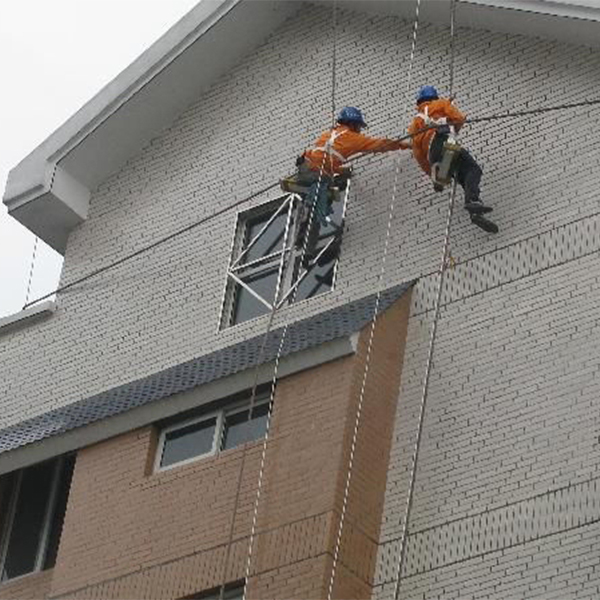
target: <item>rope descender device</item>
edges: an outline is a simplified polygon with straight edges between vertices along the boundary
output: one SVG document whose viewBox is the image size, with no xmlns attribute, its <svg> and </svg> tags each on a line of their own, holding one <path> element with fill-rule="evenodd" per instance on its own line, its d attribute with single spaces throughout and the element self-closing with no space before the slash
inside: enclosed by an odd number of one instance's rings
<svg viewBox="0 0 600 600">
<path fill-rule="evenodd" d="M 456 133 L 453 126 L 449 126 L 449 133 L 448 137 L 443 143 L 441 159 L 437 162 L 431 165 L 431 175 L 436 191 L 442 191 L 452 180 L 453 168 L 462 148 L 456 139 Z"/>
</svg>

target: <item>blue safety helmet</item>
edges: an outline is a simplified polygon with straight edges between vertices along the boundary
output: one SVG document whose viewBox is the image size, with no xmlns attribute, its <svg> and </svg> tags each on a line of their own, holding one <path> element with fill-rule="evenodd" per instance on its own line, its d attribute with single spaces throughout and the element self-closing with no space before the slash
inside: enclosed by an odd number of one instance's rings
<svg viewBox="0 0 600 600">
<path fill-rule="evenodd" d="M 433 86 L 429 85 L 425 85 L 420 88 L 417 97 L 417 104 L 424 101 L 428 101 L 438 99 L 439 95 L 437 89 Z"/>
<path fill-rule="evenodd" d="M 343 108 L 339 113 L 337 118 L 337 122 L 341 124 L 358 124 L 363 127 L 368 127 L 364 120 L 362 112 L 357 108 L 348 106 Z"/>
</svg>

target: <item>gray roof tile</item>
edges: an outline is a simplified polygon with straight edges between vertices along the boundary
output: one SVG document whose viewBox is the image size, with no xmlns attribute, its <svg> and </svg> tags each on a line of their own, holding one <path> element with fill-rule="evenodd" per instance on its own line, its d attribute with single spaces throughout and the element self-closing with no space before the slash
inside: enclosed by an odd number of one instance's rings
<svg viewBox="0 0 600 600">
<path fill-rule="evenodd" d="M 263 335 L 257 336 L 172 367 L 138 380 L 111 389 L 0 430 L 0 454 L 124 412 L 239 372 L 274 360 L 280 343 L 283 328 L 269 332 L 263 356 L 259 356 Z M 360 330 L 372 319 L 377 295 L 373 294 L 360 299 L 318 314 L 290 325 L 282 350 L 282 357 L 349 335 Z M 412 286 L 412 281 L 388 289 L 382 292 L 378 313 L 383 312 Z"/>
</svg>

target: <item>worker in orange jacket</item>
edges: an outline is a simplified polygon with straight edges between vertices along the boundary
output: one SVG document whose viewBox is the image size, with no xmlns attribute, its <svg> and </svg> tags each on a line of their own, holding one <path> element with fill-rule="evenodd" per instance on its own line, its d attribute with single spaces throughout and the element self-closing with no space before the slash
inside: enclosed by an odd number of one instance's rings
<svg viewBox="0 0 600 600">
<path fill-rule="evenodd" d="M 417 98 L 417 113 L 409 128 L 409 133 L 412 137 L 413 155 L 425 173 L 432 175 L 432 165 L 442 161 L 445 144 L 448 140 L 452 126 L 457 133 L 465 122 L 465 117 L 453 104 L 450 99 L 440 98 L 435 86 L 425 85 L 419 90 Z M 498 226 L 482 215 L 492 211 L 492 208 L 483 204 L 480 198 L 480 185 L 482 170 L 471 154 L 465 148 L 461 148 L 451 167 L 451 175 L 463 187 L 465 202 L 464 207 L 469 213 L 472 222 L 488 232 L 498 233 Z M 434 181 L 434 190 L 441 191 L 444 187 Z"/>
<path fill-rule="evenodd" d="M 361 130 L 367 127 L 362 112 L 356 107 L 345 107 L 339 113 L 335 127 L 322 133 L 312 148 L 306 150 L 297 162 L 298 169 L 294 179 L 298 184 L 310 187 L 306 200 L 309 205 L 314 205 L 314 218 L 322 226 L 332 225 L 328 216 L 332 211 L 329 199 L 329 191 L 335 180 L 337 184 L 345 185 L 350 174 L 350 170 L 345 164 L 349 159 L 360 154 L 371 153 L 379 153 L 410 148 L 410 143 L 384 138 L 375 138 L 364 135 Z M 307 253 L 314 251 L 313 244 L 308 243 Z M 318 234 L 318 230 L 309 237 L 314 238 Z"/>
</svg>

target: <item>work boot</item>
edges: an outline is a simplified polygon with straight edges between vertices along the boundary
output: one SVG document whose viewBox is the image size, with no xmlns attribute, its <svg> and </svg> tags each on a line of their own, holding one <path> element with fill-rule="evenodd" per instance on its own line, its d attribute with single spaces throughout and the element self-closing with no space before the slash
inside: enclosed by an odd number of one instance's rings
<svg viewBox="0 0 600 600">
<path fill-rule="evenodd" d="M 480 214 L 471 214 L 471 221 L 476 225 L 485 231 L 489 233 L 498 233 L 499 229 L 497 225 Z"/>
<path fill-rule="evenodd" d="M 465 201 L 464 207 L 471 215 L 476 214 L 483 214 L 488 213 L 493 211 L 493 208 L 489 206 L 485 206 L 480 200 L 474 200 L 473 199 Z"/>
</svg>

